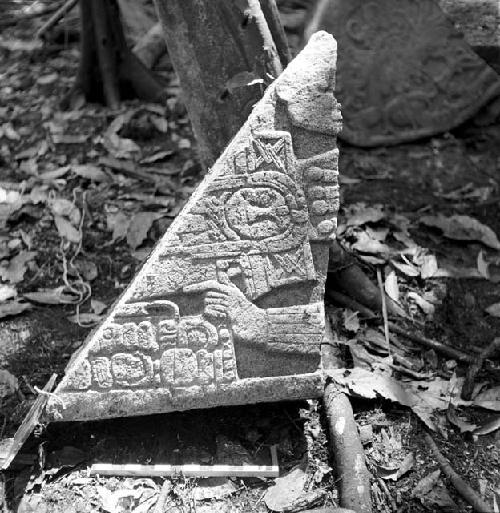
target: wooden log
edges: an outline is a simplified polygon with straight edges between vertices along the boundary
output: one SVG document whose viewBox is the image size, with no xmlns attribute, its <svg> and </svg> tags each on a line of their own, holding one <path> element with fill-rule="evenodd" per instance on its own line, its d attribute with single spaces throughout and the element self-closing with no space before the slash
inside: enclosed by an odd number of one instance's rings
<svg viewBox="0 0 500 513">
<path fill-rule="evenodd" d="M 372 509 L 369 474 L 366 466 L 364 453 L 351 405 L 348 398 L 333 382 L 326 386 L 323 399 L 329 427 L 331 450 L 335 463 L 340 495 L 340 506 L 349 508 L 359 513 L 371 513 Z"/>
<path fill-rule="evenodd" d="M 260 99 L 267 84 L 281 73 L 282 68 L 277 51 L 258 0 L 242 0 L 238 2 L 231 0 L 155 0 L 160 20 L 162 24 L 170 58 L 179 77 L 184 99 L 198 144 L 202 164 L 206 169 L 212 165 L 247 118 L 255 102 Z"/>
</svg>

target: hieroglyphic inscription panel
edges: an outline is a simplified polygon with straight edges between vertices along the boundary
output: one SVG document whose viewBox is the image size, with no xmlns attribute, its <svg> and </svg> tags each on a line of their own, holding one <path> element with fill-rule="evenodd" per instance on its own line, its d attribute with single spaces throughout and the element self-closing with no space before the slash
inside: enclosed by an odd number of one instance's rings
<svg viewBox="0 0 500 513">
<path fill-rule="evenodd" d="M 276 82 L 284 87 L 280 94 L 272 85 L 247 122 L 202 183 L 107 318 L 73 358 L 51 404 L 52 417 L 62 419 L 84 419 L 150 413 L 180 409 L 313 396 L 321 389 L 320 348 L 325 336 L 323 290 L 329 241 L 334 237 L 338 207 L 336 135 L 340 127 L 339 113 L 336 125 L 329 121 L 326 127 L 311 120 L 298 122 L 298 100 L 290 90 L 291 85 L 307 98 L 314 94 L 328 95 L 330 108 L 321 115 L 335 117 L 332 64 L 335 60 L 335 44 L 330 35 L 319 35 Z M 306 75 L 303 62 L 316 71 Z"/>
</svg>

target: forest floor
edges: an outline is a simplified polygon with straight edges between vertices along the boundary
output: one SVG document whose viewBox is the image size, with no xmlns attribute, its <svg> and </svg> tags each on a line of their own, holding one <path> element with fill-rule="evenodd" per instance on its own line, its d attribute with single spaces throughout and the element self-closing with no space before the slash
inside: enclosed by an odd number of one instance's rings
<svg viewBox="0 0 500 513">
<path fill-rule="evenodd" d="M 127 101 L 119 112 L 83 103 L 63 112 L 58 105 L 73 83 L 79 56 L 77 43 L 40 45 L 31 38 L 38 20 L 28 20 L 3 31 L 0 41 L 0 254 L 0 440 L 13 436 L 37 394 L 54 372 L 61 376 L 71 355 L 127 285 L 159 237 L 167 229 L 202 177 L 194 140 L 173 71 L 163 70 L 170 96 L 166 107 Z M 339 236 L 344 244 L 356 252 L 365 271 L 376 281 L 375 268 L 382 269 L 387 293 L 401 304 L 411 319 L 400 325 L 468 353 L 486 347 L 500 332 L 500 222 L 500 124 L 479 128 L 470 123 L 448 134 L 411 144 L 365 151 L 341 144 L 341 208 Z M 174 478 L 168 500 L 171 512 L 266 512 L 272 485 L 285 496 L 303 479 L 308 490 L 319 490 L 317 505 L 336 505 L 338 500 L 321 401 L 267 404 L 83 423 L 52 424 L 35 432 L 3 479 L 7 499 L 3 510 L 40 513 L 153 511 L 163 480 L 89 477 L 90 463 L 238 463 L 270 464 L 269 447 L 277 445 L 281 473 L 300 467 L 296 483 L 266 479 L 221 479 L 214 481 Z M 391 373 L 398 382 L 416 387 L 427 401 L 437 443 L 456 471 L 492 505 L 500 503 L 499 361 L 488 360 L 477 380 L 476 405 L 460 403 L 457 393 L 467 368 L 454 361 L 393 335 L 394 351 L 407 361 L 395 369 L 384 345 L 380 319 L 366 321 L 354 312 L 327 303 L 331 321 L 346 356 L 346 365 Z M 379 396 L 376 400 L 351 397 L 364 442 L 376 512 L 472 511 L 446 478 L 437 474 L 439 467 L 425 442 L 423 423 L 412 410 Z M 449 13 L 474 44 L 491 44 L 492 2 L 453 3 Z M 461 215 L 460 238 L 454 237 L 448 221 L 452 215 Z M 471 22 L 471 3 L 476 8 Z"/>
</svg>

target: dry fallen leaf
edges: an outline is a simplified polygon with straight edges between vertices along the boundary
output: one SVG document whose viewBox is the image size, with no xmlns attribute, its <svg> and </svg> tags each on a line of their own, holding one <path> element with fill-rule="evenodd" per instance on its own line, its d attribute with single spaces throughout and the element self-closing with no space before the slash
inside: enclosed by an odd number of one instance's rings
<svg viewBox="0 0 500 513">
<path fill-rule="evenodd" d="M 390 247 L 383 243 L 378 240 L 372 238 L 364 231 L 363 231 L 356 234 L 357 240 L 352 246 L 352 248 L 359 252 L 364 253 L 380 255 L 388 255 L 390 252 Z"/>
<path fill-rule="evenodd" d="M 420 271 L 417 267 L 410 263 L 404 263 L 398 262 L 394 260 L 391 260 L 391 265 L 405 275 L 409 277 L 416 277 L 420 275 Z"/>
<path fill-rule="evenodd" d="M 347 331 L 354 332 L 358 332 L 360 328 L 360 322 L 358 316 L 358 312 L 355 312 L 348 309 L 343 310 L 344 327 Z"/>
<path fill-rule="evenodd" d="M 407 295 L 408 299 L 414 301 L 418 306 L 426 315 L 430 315 L 434 314 L 435 310 L 435 306 L 433 304 L 426 300 L 415 292 L 411 291 Z"/>
<path fill-rule="evenodd" d="M 91 307 L 94 313 L 98 315 L 102 314 L 107 308 L 108 306 L 104 303 L 100 301 L 95 299 L 91 299 Z"/>
<path fill-rule="evenodd" d="M 358 205 L 352 205 L 351 208 L 352 213 L 350 216 L 349 214 L 346 222 L 347 226 L 361 226 L 367 223 L 376 223 L 384 218 L 385 218 L 385 214 L 380 207 L 366 207 Z"/>
<path fill-rule="evenodd" d="M 472 217 L 461 215 L 455 215 L 450 217 L 446 217 L 442 215 L 437 216 L 424 216 L 419 220 L 424 225 L 438 228 L 442 230 L 444 236 L 453 240 L 472 241 L 479 241 L 487 246 L 500 251 L 500 242 L 492 229 Z"/>
<path fill-rule="evenodd" d="M 22 251 L 10 260 L 9 264 L 5 267 L 0 267 L 0 276 L 2 280 L 13 284 L 18 283 L 22 281 L 27 268 L 27 263 L 35 258 L 38 253 L 31 251 Z"/>
<path fill-rule="evenodd" d="M 477 425 L 468 422 L 463 418 L 458 416 L 455 408 L 451 403 L 446 412 L 446 416 L 448 420 L 451 424 L 459 429 L 460 433 L 473 432 L 477 427 Z"/>
<path fill-rule="evenodd" d="M 490 315 L 494 317 L 500 317 L 500 301 L 499 303 L 495 303 L 485 308 L 485 311 Z"/>
<path fill-rule="evenodd" d="M 9 285 L 5 285 L 3 284 L 1 285 L 0 286 L 0 303 L 1 303 L 9 299 L 11 299 L 17 296 L 17 291 L 15 287 Z"/>
<path fill-rule="evenodd" d="M 386 293 L 390 298 L 396 302 L 400 301 L 399 300 L 399 288 L 398 284 L 397 277 L 394 271 L 390 271 L 387 275 L 385 280 L 384 287 Z"/>
<path fill-rule="evenodd" d="M 71 170 L 77 175 L 95 182 L 104 182 L 108 181 L 108 175 L 97 166 L 92 164 L 87 164 L 85 165 L 75 165 L 71 166 Z"/>
<path fill-rule="evenodd" d="M 431 278 L 435 276 L 438 270 L 438 265 L 436 257 L 433 255 L 426 255 L 422 257 L 422 263 L 420 268 L 420 272 L 422 279 L 426 279 Z"/>
<path fill-rule="evenodd" d="M 78 244 L 81 240 L 81 232 L 72 225 L 70 221 L 63 217 L 58 215 L 54 215 L 54 220 L 55 224 L 60 236 L 65 239 L 71 242 Z"/>
<path fill-rule="evenodd" d="M 123 238 L 127 235 L 127 232 L 131 222 L 131 220 L 126 214 L 121 211 L 115 212 L 108 212 L 106 221 L 108 230 L 112 230 L 112 243 Z"/>
<path fill-rule="evenodd" d="M 302 495 L 304 494 L 304 488 L 307 481 L 307 475 L 303 469 L 297 466 L 284 476 L 276 479 L 274 485 L 269 488 L 264 495 L 263 499 L 267 507 L 272 511 L 280 512 L 287 511 L 292 504 Z"/>
<path fill-rule="evenodd" d="M 151 227 L 155 221 L 164 215 L 152 212 L 138 212 L 132 219 L 127 231 L 127 241 L 130 247 L 134 250 L 144 242 Z"/>
<path fill-rule="evenodd" d="M 496 411 L 500 411 L 500 386 L 497 386 L 479 393 L 474 399 L 472 403 L 475 406 L 481 407 L 485 409 Z"/>
<path fill-rule="evenodd" d="M 413 467 L 415 463 L 415 458 L 413 453 L 407 454 L 402 462 L 392 467 L 386 467 L 381 465 L 377 465 L 377 473 L 378 477 L 386 480 L 390 480 L 397 481 L 401 477 L 410 471 Z"/>
<path fill-rule="evenodd" d="M 31 305 L 28 303 L 22 303 L 16 300 L 14 301 L 8 301 L 0 304 L 0 318 L 3 318 L 20 314 L 20 313 L 31 308 Z"/>
<path fill-rule="evenodd" d="M 4 369 L 0 369 L 0 399 L 11 395 L 17 391 L 19 385 L 18 383 L 18 379 L 8 371 Z"/>
<path fill-rule="evenodd" d="M 23 297 L 32 302 L 51 305 L 60 304 L 76 304 L 81 300 L 77 295 L 65 292 L 65 286 L 61 286 L 53 289 L 41 289 L 37 291 L 23 294 Z"/>
<path fill-rule="evenodd" d="M 489 280 L 490 278 L 489 265 L 487 261 L 485 259 L 483 251 L 482 250 L 478 252 L 477 261 L 477 269 L 480 275 L 486 279 Z"/>
</svg>

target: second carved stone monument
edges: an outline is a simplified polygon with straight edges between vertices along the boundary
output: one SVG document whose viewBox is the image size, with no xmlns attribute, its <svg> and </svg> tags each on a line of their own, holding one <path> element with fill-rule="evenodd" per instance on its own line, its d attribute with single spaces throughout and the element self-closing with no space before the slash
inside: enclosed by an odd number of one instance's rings
<svg viewBox="0 0 500 513">
<path fill-rule="evenodd" d="M 335 236 L 338 201 L 336 137 L 341 127 L 340 109 L 334 97 L 336 44 L 331 35 L 319 32 L 267 91 L 246 122 L 193 195 L 104 322 L 87 340 L 69 363 L 65 375 L 48 404 L 47 413 L 52 420 L 80 420 L 135 415 L 254 402 L 314 397 L 323 394 L 320 351 L 325 335 L 323 296 L 330 240 Z"/>
</svg>

